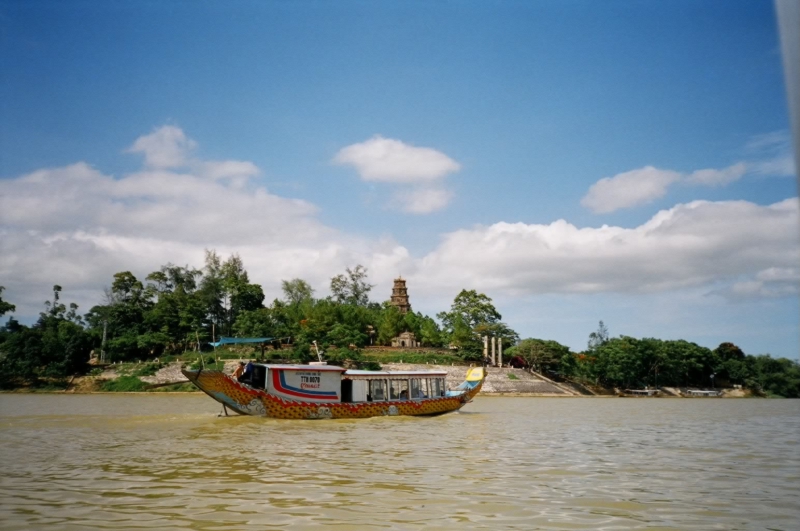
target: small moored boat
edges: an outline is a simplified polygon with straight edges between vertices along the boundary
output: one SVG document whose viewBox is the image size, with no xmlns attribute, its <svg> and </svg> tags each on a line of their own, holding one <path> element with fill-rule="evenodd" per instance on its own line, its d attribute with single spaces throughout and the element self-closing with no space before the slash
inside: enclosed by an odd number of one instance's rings
<svg viewBox="0 0 800 531">
<path fill-rule="evenodd" d="M 229 409 L 244 415 L 252 415 L 283 419 L 360 418 L 401 415 L 422 416 L 438 415 L 458 410 L 479 393 L 485 378 L 485 370 L 481 367 L 470 369 L 464 382 L 452 391 L 445 388 L 445 371 L 379 371 L 347 370 L 341 367 L 322 364 L 301 365 L 253 364 L 249 379 L 242 382 L 220 371 L 212 370 L 182 370 L 183 374 L 197 387 Z"/>
</svg>

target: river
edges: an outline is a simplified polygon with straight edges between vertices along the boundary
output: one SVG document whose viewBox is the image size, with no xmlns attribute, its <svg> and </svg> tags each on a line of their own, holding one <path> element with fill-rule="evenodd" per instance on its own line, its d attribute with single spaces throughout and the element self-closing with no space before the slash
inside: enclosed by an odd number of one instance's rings
<svg viewBox="0 0 800 531">
<path fill-rule="evenodd" d="M 217 418 L 217 404 L 204 395 L 33 395 L 1 394 L 0 407 L 0 529 L 191 529 L 202 530 L 309 529 L 672 530 L 791 530 L 800 523 L 800 401 L 755 399 L 478 398 L 458 413 L 432 418 L 385 418 L 327 421 L 280 421 L 249 417 Z"/>
</svg>

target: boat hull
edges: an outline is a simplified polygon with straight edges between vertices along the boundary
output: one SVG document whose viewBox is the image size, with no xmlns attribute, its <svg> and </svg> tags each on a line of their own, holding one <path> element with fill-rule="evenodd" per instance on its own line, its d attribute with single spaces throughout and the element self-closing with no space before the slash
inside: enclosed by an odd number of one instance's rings
<svg viewBox="0 0 800 531">
<path fill-rule="evenodd" d="M 275 396 L 264 390 L 255 389 L 236 381 L 222 372 L 201 370 L 197 371 L 183 370 L 183 374 L 195 385 L 211 397 L 237 413 L 281 419 L 348 419 L 387 416 L 428 416 L 442 414 L 458 410 L 480 392 L 482 380 L 473 388 L 455 396 L 422 399 L 347 403 L 339 402 L 306 402 L 287 399 Z"/>
</svg>

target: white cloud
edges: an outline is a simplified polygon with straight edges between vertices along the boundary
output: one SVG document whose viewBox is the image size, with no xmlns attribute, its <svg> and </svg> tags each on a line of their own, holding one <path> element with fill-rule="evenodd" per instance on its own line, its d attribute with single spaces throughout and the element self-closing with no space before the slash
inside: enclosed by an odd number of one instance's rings
<svg viewBox="0 0 800 531">
<path fill-rule="evenodd" d="M 109 285 L 114 273 L 128 269 L 141 278 L 169 262 L 202 267 L 204 248 L 215 249 L 221 254 L 240 253 L 253 279 L 277 296 L 281 279 L 301 277 L 324 289 L 332 276 L 359 262 L 369 267 L 374 262 L 390 270 L 412 270 L 405 249 L 392 241 L 375 242 L 342 234 L 317 220 L 317 208 L 308 202 L 274 195 L 250 181 L 259 171 L 253 163 L 236 161 L 205 161 L 189 158 L 187 154 L 151 157 L 155 152 L 149 147 L 147 168 L 115 179 L 82 162 L 63 167 L 42 169 L 16 178 L 0 180 L 0 278 L 7 289 L 5 295 L 17 305 L 19 315 L 36 315 L 54 283 L 64 285 L 65 296 L 79 303 L 84 311 L 101 301 L 103 287 Z M 178 144 L 195 146 L 182 132 L 168 128 L 166 137 L 182 139 Z M 180 161 L 183 171 L 165 168 Z M 160 134 L 147 137 L 146 145 Z"/>
<path fill-rule="evenodd" d="M 432 148 L 411 146 L 399 140 L 389 139 L 377 135 L 366 141 L 350 145 L 340 150 L 332 161 L 337 164 L 353 166 L 364 181 L 384 182 L 405 184 L 436 181 L 460 169 L 460 165 L 445 154 Z"/>
<path fill-rule="evenodd" d="M 163 126 L 156 129 L 150 134 L 139 137 L 127 151 L 133 153 L 139 152 L 144 154 L 146 164 L 153 168 L 177 168 L 186 165 L 189 152 L 196 147 L 196 142 L 188 138 L 180 128 L 175 126 Z"/>
<path fill-rule="evenodd" d="M 741 178 L 748 170 L 747 164 L 740 162 L 723 169 L 707 169 L 697 170 L 688 175 L 685 179 L 686 184 L 693 184 L 711 186 L 720 186 L 729 184 Z"/>
<path fill-rule="evenodd" d="M 448 205 L 453 195 L 451 191 L 444 188 L 428 187 L 413 187 L 409 188 L 404 188 L 395 192 L 392 198 L 392 207 L 402 211 L 414 214 L 427 214 L 441 209 Z"/>
<path fill-rule="evenodd" d="M 748 163 L 748 171 L 763 176 L 792 176 L 796 175 L 795 161 L 792 149 L 791 136 L 788 131 L 777 131 L 753 137 L 747 145 L 746 149 L 753 160 Z"/>
<path fill-rule="evenodd" d="M 794 157 L 790 154 L 782 154 L 773 158 L 760 160 L 750 164 L 750 168 L 753 173 L 763 176 L 784 176 L 782 177 L 793 176 L 796 174 Z"/>
<path fill-rule="evenodd" d="M 624 208 L 629 208 L 649 203 L 665 195 L 669 187 L 676 184 L 711 186 L 724 186 L 736 181 L 748 174 L 764 176 L 794 176 L 796 172 L 789 134 L 785 130 L 753 137 L 745 147 L 749 160 L 738 162 L 726 168 L 720 169 L 712 168 L 697 170 L 687 174 L 669 170 L 663 170 L 648 166 L 601 179 L 591 186 L 586 195 L 581 199 L 581 204 L 596 213 L 609 213 Z"/>
<path fill-rule="evenodd" d="M 563 220 L 544 225 L 497 223 L 490 226 L 460 230 L 446 235 L 438 248 L 422 259 L 419 275 L 428 286 L 446 286 L 453 290 L 460 286 L 517 294 L 619 292 L 623 293 L 656 292 L 733 283 L 745 276 L 768 275 L 794 268 L 800 259 L 798 202 L 795 197 L 766 207 L 745 201 L 717 202 L 696 201 L 659 212 L 647 222 L 635 228 L 604 226 L 597 228 L 579 228 Z"/>
<path fill-rule="evenodd" d="M 766 207 L 748 202 L 694 202 L 663 210 L 638 227 L 578 227 L 562 219 L 548 224 L 503 223 L 467 228 L 443 235 L 437 248 L 423 256 L 412 256 L 406 247 L 389 237 L 370 239 L 345 234 L 321 223 L 314 204 L 272 194 L 252 181 L 259 169 L 249 163 L 204 161 L 185 157 L 183 171 L 151 167 L 115 179 L 83 162 L 59 168 L 42 169 L 23 176 L 0 180 L 0 283 L 8 288 L 3 297 L 18 306 L 17 315 L 37 315 L 55 282 L 63 286 L 65 300 L 78 302 L 83 312 L 102 300 L 102 288 L 109 285 L 115 272 L 129 270 L 141 278 L 168 262 L 202 267 L 204 249 L 215 249 L 224 256 L 240 253 L 253 281 L 263 284 L 269 299 L 280 294 L 280 279 L 305 278 L 324 296 L 331 277 L 358 263 L 367 266 L 374 289 L 373 300 L 388 298 L 392 278 L 400 274 L 409 280 L 415 309 L 443 310 L 461 288 L 477 289 L 499 300 L 511 297 L 529 298 L 543 294 L 586 293 L 658 294 L 686 288 L 731 298 L 784 296 L 796 290 L 798 271 L 798 200 L 793 198 Z M 395 190 L 424 212 L 438 209 L 450 199 L 448 190 L 433 186 Z"/>
<path fill-rule="evenodd" d="M 719 295 L 735 300 L 739 299 L 748 301 L 759 298 L 773 298 L 789 296 L 797 296 L 800 292 L 800 269 L 788 267 L 784 268 L 773 267 L 760 271 L 754 275 L 749 275 L 731 285 L 712 291 L 712 294 Z"/>
<path fill-rule="evenodd" d="M 247 179 L 256 176 L 260 173 L 258 167 L 251 162 L 230 160 L 226 161 L 207 161 L 194 164 L 193 167 L 199 175 L 213 180 L 226 179 Z"/>
<path fill-rule="evenodd" d="M 453 194 L 442 182 L 447 175 L 460 169 L 460 165 L 445 154 L 431 148 L 411 146 L 399 140 L 389 139 L 377 135 L 367 141 L 350 145 L 340 150 L 333 159 L 334 164 L 347 165 L 354 167 L 363 181 L 385 183 L 392 185 L 390 208 L 413 214 L 426 214 L 445 208 L 452 198 Z"/>
<path fill-rule="evenodd" d="M 665 195 L 668 186 L 680 180 L 682 175 L 676 171 L 658 169 L 651 166 L 618 174 L 612 177 L 603 178 L 591 186 L 585 197 L 581 200 L 581 204 L 596 213 L 608 213 L 623 208 L 627 208 L 647 203 Z"/>
</svg>

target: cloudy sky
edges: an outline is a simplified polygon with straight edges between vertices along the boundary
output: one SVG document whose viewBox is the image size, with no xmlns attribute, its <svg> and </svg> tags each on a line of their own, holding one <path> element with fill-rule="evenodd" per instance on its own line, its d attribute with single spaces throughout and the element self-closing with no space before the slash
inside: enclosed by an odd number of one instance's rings
<svg viewBox="0 0 800 531">
<path fill-rule="evenodd" d="M 679 0 L 668 2 L 610 1 L 318 2 L 72 2 L 0 0 L 0 281 L 21 322 L 34 320 L 55 283 L 85 311 L 100 300 L 114 273 L 128 269 L 141 278 L 168 262 L 202 267 L 204 248 L 241 255 L 253 281 L 262 284 L 270 300 L 278 296 L 281 279 L 304 278 L 323 296 L 332 276 L 360 263 L 368 268 L 376 302 L 389 298 L 393 277 L 407 278 L 413 309 L 432 315 L 447 308 L 461 288 L 476 289 L 493 298 L 505 321 L 523 336 L 553 339 L 580 350 L 601 319 L 613 334 L 690 340 L 711 348 L 730 340 L 749 352 L 797 358 L 799 350 L 800 218 L 776 23 L 771 1 Z"/>
</svg>

